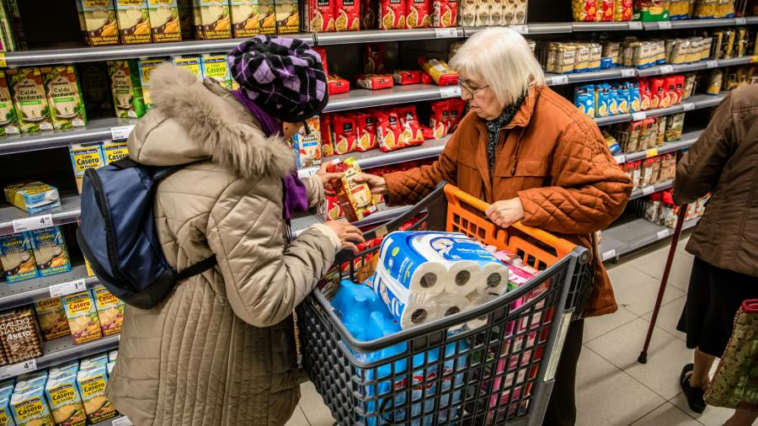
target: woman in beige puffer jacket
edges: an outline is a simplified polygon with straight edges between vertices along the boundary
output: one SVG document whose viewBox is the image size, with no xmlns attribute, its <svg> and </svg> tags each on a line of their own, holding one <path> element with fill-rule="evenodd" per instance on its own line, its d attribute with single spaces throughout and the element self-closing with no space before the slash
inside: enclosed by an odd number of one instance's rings
<svg viewBox="0 0 758 426">
<path fill-rule="evenodd" d="M 172 65 L 163 65 L 152 73 L 151 85 L 154 107 L 138 123 L 128 141 L 130 157 L 141 164 L 159 166 L 190 164 L 161 182 L 156 194 L 155 213 L 159 238 L 168 261 L 178 272 L 214 254 L 218 262 L 217 267 L 179 283 L 167 298 L 150 311 L 127 306 L 117 363 L 106 393 L 117 409 L 139 426 L 196 425 L 283 425 L 291 417 L 300 397 L 292 314 L 333 262 L 336 252 L 350 240 L 360 241 L 360 231 L 348 224 L 331 223 L 316 225 L 288 244 L 286 224 L 282 217 L 282 178 L 295 170 L 293 152 L 280 137 L 266 138 L 246 108 L 228 91 L 211 80 L 197 81 L 193 74 Z M 324 201 L 323 175 L 315 175 L 306 181 L 309 206 Z"/>
</svg>

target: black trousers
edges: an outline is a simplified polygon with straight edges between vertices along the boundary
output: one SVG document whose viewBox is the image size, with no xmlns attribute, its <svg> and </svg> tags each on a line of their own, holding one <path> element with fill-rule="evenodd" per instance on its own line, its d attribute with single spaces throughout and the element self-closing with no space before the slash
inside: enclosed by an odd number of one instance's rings
<svg viewBox="0 0 758 426">
<path fill-rule="evenodd" d="M 575 392 L 577 366 L 582 347 L 584 319 L 572 322 L 568 330 L 556 373 L 554 386 L 542 426 L 575 426 L 577 416 Z"/>
</svg>

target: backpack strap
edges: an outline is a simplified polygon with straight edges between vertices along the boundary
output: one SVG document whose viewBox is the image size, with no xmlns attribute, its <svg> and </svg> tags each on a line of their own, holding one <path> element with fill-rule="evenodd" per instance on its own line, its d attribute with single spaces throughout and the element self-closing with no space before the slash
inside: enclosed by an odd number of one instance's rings
<svg viewBox="0 0 758 426">
<path fill-rule="evenodd" d="M 200 274 L 214 267 L 217 263 L 215 255 L 198 262 L 194 265 L 187 268 L 180 272 L 175 275 L 175 280 L 178 281 Z"/>
</svg>

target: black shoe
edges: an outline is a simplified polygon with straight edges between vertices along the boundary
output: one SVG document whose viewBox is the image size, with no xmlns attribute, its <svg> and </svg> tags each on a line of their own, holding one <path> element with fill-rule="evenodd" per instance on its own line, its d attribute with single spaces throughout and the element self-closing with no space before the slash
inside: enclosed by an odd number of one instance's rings
<svg viewBox="0 0 758 426">
<path fill-rule="evenodd" d="M 700 413 L 704 412 L 706 405 L 704 398 L 705 391 L 701 389 L 691 387 L 689 379 L 690 375 L 686 374 L 694 371 L 694 364 L 686 364 L 683 369 L 680 376 L 680 384 L 688 403 L 690 409 L 696 413 Z"/>
</svg>

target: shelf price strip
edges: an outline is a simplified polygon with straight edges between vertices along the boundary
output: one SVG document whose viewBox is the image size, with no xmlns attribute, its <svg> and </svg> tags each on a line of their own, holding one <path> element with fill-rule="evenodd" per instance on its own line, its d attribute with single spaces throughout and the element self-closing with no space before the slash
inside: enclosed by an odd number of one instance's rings
<svg viewBox="0 0 758 426">
<path fill-rule="evenodd" d="M 657 233 L 657 239 L 660 240 L 669 236 L 669 229 L 665 229 L 660 231 Z"/>
<path fill-rule="evenodd" d="M 53 219 L 51 214 L 44 215 L 34 216 L 31 217 L 13 220 L 12 225 L 14 233 L 18 233 L 26 231 L 30 231 L 39 229 L 48 228 L 53 226 Z"/>
<path fill-rule="evenodd" d="M 602 261 L 605 261 L 616 257 L 616 250 L 614 249 L 602 253 L 601 257 Z"/>
<path fill-rule="evenodd" d="M 49 287 L 50 291 L 50 298 L 60 297 L 84 291 L 87 289 L 86 283 L 84 279 L 80 279 L 82 280 L 78 280 L 60 284 L 51 286 Z"/>
<path fill-rule="evenodd" d="M 122 140 L 126 140 L 134 128 L 133 124 L 128 126 L 124 126 L 116 127 L 111 128 L 112 139 L 115 141 Z"/>
<path fill-rule="evenodd" d="M 32 359 L 26 361 L 5 367 L 0 369 L 0 380 L 3 380 L 12 377 L 18 376 L 27 373 L 35 372 L 38 369 L 36 359 Z"/>
</svg>

